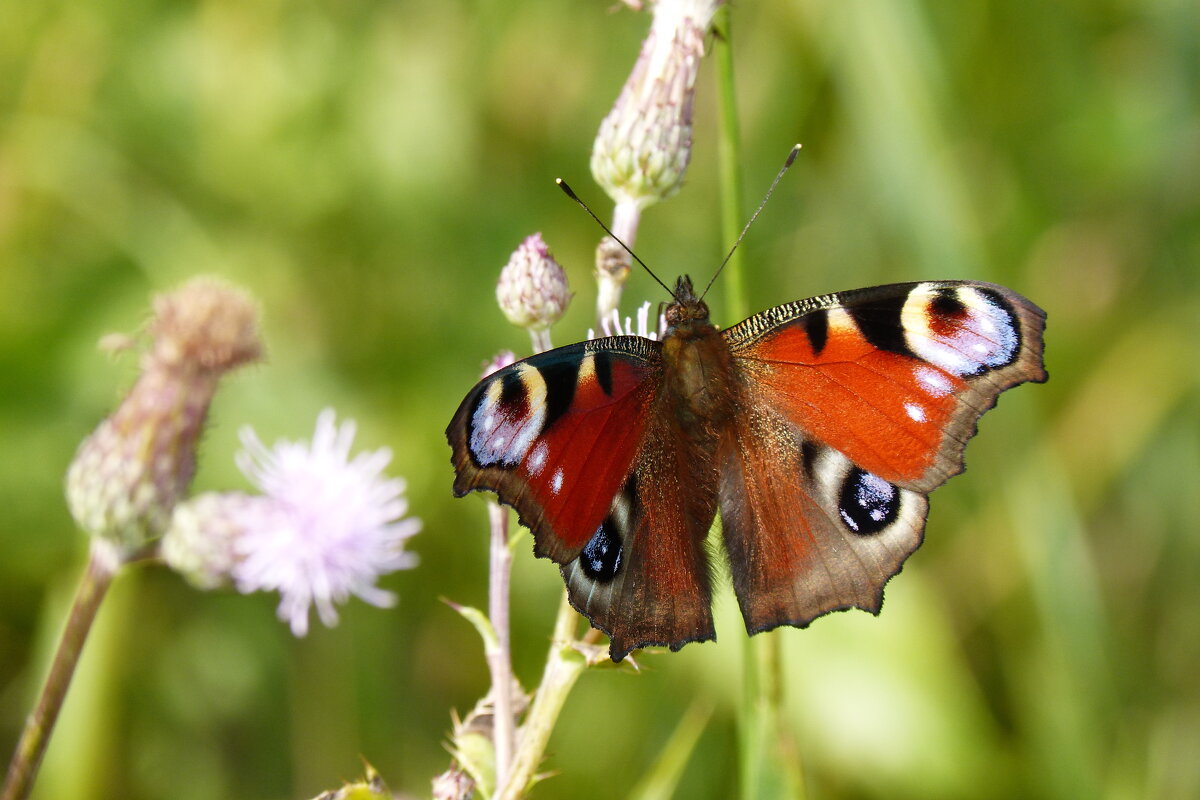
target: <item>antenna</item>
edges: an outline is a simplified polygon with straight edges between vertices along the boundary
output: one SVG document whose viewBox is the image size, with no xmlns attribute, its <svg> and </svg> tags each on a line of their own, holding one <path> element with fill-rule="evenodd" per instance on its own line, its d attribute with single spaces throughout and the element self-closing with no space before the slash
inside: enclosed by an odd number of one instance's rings
<svg viewBox="0 0 1200 800">
<path fill-rule="evenodd" d="M 745 225 L 737 239 L 700 296 L 700 300 L 705 296 L 738 247 L 748 231 L 761 212 L 785 173 L 792 164 L 803 146 L 798 142 L 790 151 L 783 165 L 775 177 L 758 207 Z"/>
<path fill-rule="evenodd" d="M 556 177 L 555 182 L 564 193 L 582 207 L 605 232 L 611 238 L 647 271 L 653 279 L 657 282 L 675 299 L 675 294 L 627 245 L 612 232 L 609 228 L 590 208 L 585 202 L 580 199 L 563 179 Z"/>
</svg>

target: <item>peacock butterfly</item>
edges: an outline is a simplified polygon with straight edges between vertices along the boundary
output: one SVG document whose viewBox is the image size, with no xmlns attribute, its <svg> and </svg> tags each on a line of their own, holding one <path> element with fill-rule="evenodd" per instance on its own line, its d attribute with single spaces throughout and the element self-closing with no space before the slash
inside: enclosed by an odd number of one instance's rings
<svg viewBox="0 0 1200 800">
<path fill-rule="evenodd" d="M 608 636 L 614 662 L 643 645 L 665 645 L 676 651 L 688 642 L 714 639 L 709 568 L 703 541 L 719 509 L 735 592 L 750 635 L 786 624 L 803 627 L 827 612 L 855 607 L 879 614 L 885 584 L 922 542 L 930 492 L 963 469 L 963 451 L 980 418 L 1002 391 L 1025 381 L 1046 381 L 1042 358 L 1045 312 L 1015 292 L 989 283 L 952 281 L 893 284 L 821 296 L 768 309 L 722 331 L 711 324 L 707 307 L 685 275 L 677 281 L 662 341 L 622 335 L 583 342 L 537 354 L 489 375 L 466 395 L 447 429 L 458 497 L 475 490 L 494 490 L 533 533 L 535 554 L 558 562 L 572 605 Z"/>
</svg>

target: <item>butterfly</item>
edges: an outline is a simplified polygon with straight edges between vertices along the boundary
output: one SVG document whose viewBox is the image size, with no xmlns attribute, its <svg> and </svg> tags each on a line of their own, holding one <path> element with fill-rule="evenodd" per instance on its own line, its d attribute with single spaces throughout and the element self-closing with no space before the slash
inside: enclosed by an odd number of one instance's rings
<svg viewBox="0 0 1200 800">
<path fill-rule="evenodd" d="M 1009 288 L 981 282 L 947 281 L 893 284 L 830 294 L 777 306 L 720 331 L 710 320 L 708 308 L 685 275 L 676 284 L 661 341 L 633 336 L 601 338 L 557 348 L 514 363 L 484 378 L 463 400 L 447 429 L 458 497 L 475 490 L 495 491 L 533 533 L 535 554 L 558 562 L 572 605 L 610 638 L 610 656 L 618 662 L 636 648 L 654 645 L 678 649 L 690 642 L 716 639 L 711 610 L 711 573 L 704 541 L 718 512 L 736 596 L 749 635 L 785 625 L 801 627 L 832 611 L 855 607 L 879 614 L 884 586 L 922 542 L 930 492 L 963 469 L 963 448 L 1000 392 L 1023 382 L 1043 382 L 1044 311 Z"/>
</svg>

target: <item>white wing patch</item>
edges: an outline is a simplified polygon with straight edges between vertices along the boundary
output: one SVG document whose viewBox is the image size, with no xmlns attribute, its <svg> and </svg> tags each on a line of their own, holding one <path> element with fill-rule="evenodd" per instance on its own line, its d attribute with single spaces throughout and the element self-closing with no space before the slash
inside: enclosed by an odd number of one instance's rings
<svg viewBox="0 0 1200 800">
<path fill-rule="evenodd" d="M 986 368 L 1002 367 L 1014 361 L 1019 347 L 1019 333 L 1012 314 L 983 291 L 974 287 L 958 287 L 948 292 L 935 284 L 918 286 L 909 294 L 901 314 L 907 346 L 917 355 L 952 374 L 962 377 L 980 373 Z M 935 319 L 935 304 L 948 301 L 962 307 L 960 313 Z"/>
<path fill-rule="evenodd" d="M 493 378 L 481 395 L 471 416 L 468 444 L 472 456 L 480 466 L 500 465 L 506 467 L 515 467 L 523 460 L 545 423 L 547 387 L 544 378 L 536 368 L 524 363 L 513 366 L 520 392 L 513 392 L 517 396 L 504 397 L 505 376 L 501 375 Z"/>
</svg>

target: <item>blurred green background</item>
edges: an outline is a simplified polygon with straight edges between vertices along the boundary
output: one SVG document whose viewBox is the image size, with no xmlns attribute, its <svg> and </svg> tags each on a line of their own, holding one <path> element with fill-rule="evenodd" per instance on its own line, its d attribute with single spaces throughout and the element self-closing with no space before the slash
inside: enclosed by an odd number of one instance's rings
<svg viewBox="0 0 1200 800">
<path fill-rule="evenodd" d="M 325 405 L 359 421 L 361 447 L 390 446 L 424 530 L 412 543 L 423 564 L 382 581 L 402 598 L 391 612 L 351 602 L 339 625 L 296 641 L 274 616 L 275 597 L 197 592 L 160 567 L 124 573 L 103 609 L 43 771 L 35 798 L 306 798 L 359 773 L 361 753 L 398 789 L 420 796 L 449 759 L 442 746 L 453 707 L 465 713 L 488 686 L 477 635 L 438 599 L 486 604 L 486 515 L 482 499 L 453 500 L 444 425 L 494 350 L 528 350 L 527 334 L 505 324 L 492 301 L 496 274 L 523 236 L 540 229 L 571 277 L 577 299 L 553 334 L 559 344 L 580 338 L 590 323 L 595 226 L 552 185 L 562 175 L 601 210 L 610 207 L 587 173 L 591 139 L 628 73 L 649 20 L 605 0 L 501 2 L 0 0 L 0 757 L 8 759 L 87 548 L 64 508 L 61 479 L 76 447 L 135 377 L 135 357 L 111 360 L 94 348 L 101 334 L 138 328 L 152 295 L 200 272 L 226 276 L 260 298 L 269 359 L 227 380 L 214 405 L 196 480 L 197 489 L 246 488 L 232 461 L 239 426 L 252 423 L 265 440 L 307 435 Z M 733 9 L 733 40 L 747 195 L 755 200 L 796 140 L 805 150 L 743 246 L 753 309 L 838 289 L 931 277 L 1004 282 L 1046 308 L 1048 384 L 1007 393 L 968 450 L 968 472 L 935 494 L 925 544 L 891 585 L 882 617 L 850 612 L 782 633 L 787 704 L 811 797 L 1200 797 L 1200 356 L 1200 7 L 1192 0 L 917 2 L 910 0 L 744 0 Z M 542 797 L 621 797 L 653 764 L 678 720 L 694 702 L 714 707 L 676 796 L 719 799 L 735 792 L 734 742 L 743 630 L 728 588 L 716 600 L 719 642 L 642 658 L 643 672 L 593 671 L 583 675 L 551 742 Z M 682 193 L 645 214 L 637 250 L 660 274 L 708 276 L 720 260 L 712 62 L 699 79 L 692 167 Z M 536 685 L 561 587 L 557 569 L 519 546 L 513 589 L 515 669 L 526 686 Z M 624 309 L 664 298 L 646 276 L 633 276 Z M 719 282 L 712 296 L 718 322 L 725 319 Z"/>
</svg>

